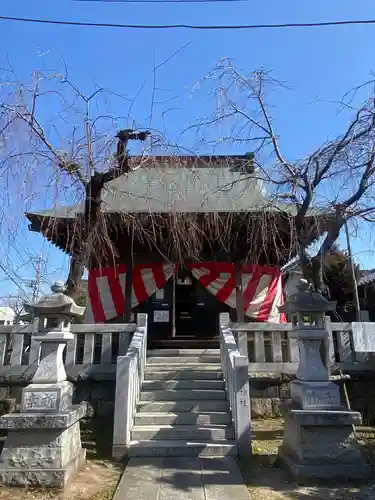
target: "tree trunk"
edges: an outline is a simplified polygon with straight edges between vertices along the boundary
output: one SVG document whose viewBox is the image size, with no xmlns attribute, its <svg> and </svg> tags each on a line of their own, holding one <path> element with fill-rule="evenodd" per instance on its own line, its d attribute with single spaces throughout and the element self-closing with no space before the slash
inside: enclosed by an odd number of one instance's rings
<svg viewBox="0 0 375 500">
<path fill-rule="evenodd" d="M 77 295 L 78 296 L 81 288 L 82 278 L 84 273 L 85 267 L 85 262 L 83 256 L 85 251 L 81 250 L 78 254 L 76 254 L 71 257 L 69 274 L 66 283 L 67 291 L 66 289 L 66 294 L 74 299 Z"/>
<path fill-rule="evenodd" d="M 80 227 L 80 239 L 76 248 L 74 254 L 71 258 L 69 274 L 66 283 L 67 289 L 66 294 L 72 297 L 76 296 L 80 293 L 81 289 L 82 278 L 84 273 L 85 267 L 88 267 L 90 256 L 93 249 L 89 248 L 89 242 L 92 232 L 96 230 L 100 214 L 102 198 L 102 190 L 104 186 L 104 181 L 103 174 L 95 172 L 86 186 L 85 207 L 84 217 L 76 216 L 76 220 Z"/>
</svg>

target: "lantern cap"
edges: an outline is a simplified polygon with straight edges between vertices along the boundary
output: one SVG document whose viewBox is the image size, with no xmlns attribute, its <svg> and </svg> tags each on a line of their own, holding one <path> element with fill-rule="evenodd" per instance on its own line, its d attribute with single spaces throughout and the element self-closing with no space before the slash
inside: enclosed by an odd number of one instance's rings
<svg viewBox="0 0 375 500">
<path fill-rule="evenodd" d="M 292 314 L 300 312 L 303 313 L 324 313 L 335 310 L 336 306 L 336 301 L 328 301 L 320 292 L 312 290 L 310 285 L 306 279 L 301 278 L 297 286 L 297 292 L 291 295 L 287 300 L 285 304 L 279 307 L 280 312 L 288 314 Z"/>
<path fill-rule="evenodd" d="M 33 303 L 25 302 L 24 307 L 27 312 L 32 314 L 37 317 L 40 316 L 62 316 L 79 317 L 84 314 L 85 308 L 76 305 L 74 299 L 66 295 L 65 296 L 66 287 L 63 281 L 56 281 L 51 287 L 52 294 L 41 297 L 37 302 Z"/>
</svg>

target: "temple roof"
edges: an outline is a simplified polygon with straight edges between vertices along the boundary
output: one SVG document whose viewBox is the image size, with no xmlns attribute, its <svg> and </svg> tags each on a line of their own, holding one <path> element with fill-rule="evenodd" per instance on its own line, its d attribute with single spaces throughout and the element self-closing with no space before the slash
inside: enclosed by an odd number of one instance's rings
<svg viewBox="0 0 375 500">
<path fill-rule="evenodd" d="M 104 185 L 102 196 L 101 211 L 108 215 L 107 229 L 119 248 L 119 252 L 125 252 L 121 230 L 125 232 L 132 226 L 138 236 L 139 251 L 152 243 L 148 232 L 157 219 L 158 232 L 153 233 L 155 248 L 163 247 L 163 252 L 170 252 L 178 247 L 180 257 L 194 253 L 191 249 L 203 245 L 208 252 L 216 252 L 225 248 L 225 252 L 237 255 L 247 254 L 253 246 L 257 248 L 258 256 L 263 262 L 277 261 L 277 265 L 286 263 L 296 253 L 296 241 L 291 228 L 297 212 L 295 205 L 278 200 L 266 191 L 247 156 L 183 157 L 130 157 L 131 171 Z M 84 201 L 76 205 L 58 207 L 26 214 L 31 223 L 29 230 L 42 233 L 49 241 L 65 252 L 71 253 L 79 240 L 80 234 L 76 229 L 76 215 L 84 213 Z M 307 243 L 313 242 L 322 232 L 331 215 L 324 210 L 311 208 L 304 218 L 304 230 Z M 182 239 L 174 246 L 170 244 L 169 237 Z M 187 228 L 190 220 L 196 220 L 197 224 L 193 223 Z M 179 217 L 169 217 L 169 213 Z M 144 240 L 145 229 L 148 236 Z"/>
<path fill-rule="evenodd" d="M 139 168 L 121 176 L 105 185 L 103 192 L 102 210 L 106 213 L 168 213 L 247 212 L 267 210 L 285 212 L 292 216 L 296 215 L 296 207 L 292 204 L 277 202 L 267 195 L 261 181 L 248 169 L 249 159 L 243 156 L 223 156 L 221 157 L 151 157 L 146 158 L 132 157 L 131 163 Z M 85 211 L 83 202 L 78 205 L 59 207 L 27 214 L 28 219 L 43 218 L 72 219 L 79 213 Z M 310 210 L 309 216 L 323 215 L 319 210 Z"/>
</svg>

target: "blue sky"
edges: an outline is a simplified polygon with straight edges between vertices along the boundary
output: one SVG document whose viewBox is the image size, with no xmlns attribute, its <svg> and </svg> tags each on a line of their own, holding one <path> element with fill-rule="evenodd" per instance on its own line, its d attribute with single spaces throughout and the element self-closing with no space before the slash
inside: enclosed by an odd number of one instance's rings
<svg viewBox="0 0 375 500">
<path fill-rule="evenodd" d="M 132 111 L 132 117 L 139 123 L 147 125 L 151 101 L 154 65 L 162 62 L 183 46 L 188 46 L 157 71 L 156 81 L 158 89 L 156 100 L 164 103 L 155 106 L 154 126 L 166 128 L 173 135 L 209 108 L 204 99 L 190 99 L 190 89 L 224 56 L 231 57 L 237 67 L 246 71 L 260 67 L 271 70 L 276 78 L 286 83 L 289 89 L 272 95 L 273 113 L 284 154 L 291 159 L 306 155 L 320 143 L 340 132 L 345 117 L 337 113 L 337 102 L 346 91 L 370 78 L 375 66 L 373 46 L 375 26 L 352 26 L 274 30 L 203 31 L 177 30 L 141 30 L 55 26 L 6 21 L 0 21 L 0 67 L 12 65 L 20 80 L 29 79 L 32 71 L 44 65 L 60 71 L 65 63 L 75 84 L 88 94 L 97 84 L 133 98 L 143 86 Z M 189 23 L 194 24 L 220 24 L 304 22 L 345 19 L 373 18 L 374 9 L 372 0 L 331 2 L 320 0 L 312 2 L 270 0 L 266 2 L 239 2 L 154 4 L 63 1 L 58 2 L 15 0 L 2 3 L 1 15 L 78 21 L 147 24 Z M 66 276 L 66 258 L 49 244 L 44 244 L 44 253 L 51 279 Z M 374 267 L 372 238 L 360 233 L 352 245 L 358 261 L 365 266 Z M 44 241 L 40 235 L 28 235 L 23 239 L 31 252 L 38 254 Z M 0 296 L 16 290 L 14 285 L 0 278 Z M 34 272 L 26 262 L 18 271 L 18 278 L 28 279 Z M 54 111 L 47 108 L 41 111 L 47 120 Z M 172 108 L 165 119 L 162 111 Z M 15 246 L 23 251 L 18 241 Z"/>
</svg>

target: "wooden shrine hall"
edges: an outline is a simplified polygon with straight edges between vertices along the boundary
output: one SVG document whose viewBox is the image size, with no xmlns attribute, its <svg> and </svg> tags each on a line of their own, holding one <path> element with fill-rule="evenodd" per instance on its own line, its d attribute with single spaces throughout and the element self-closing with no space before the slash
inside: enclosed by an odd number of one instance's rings
<svg viewBox="0 0 375 500">
<path fill-rule="evenodd" d="M 149 339 L 162 342 L 172 338 L 185 339 L 189 345 L 208 341 L 218 334 L 220 312 L 229 312 L 233 319 L 267 322 L 284 321 L 277 308 L 283 303 L 283 283 L 280 268 L 295 255 L 297 248 L 292 235 L 296 208 L 292 204 L 277 202 L 257 176 L 248 156 L 154 156 L 150 157 L 130 157 L 130 162 L 134 169 L 105 185 L 101 207 L 112 246 L 111 252 L 93 250 L 89 260 L 88 279 L 88 303 L 84 323 L 123 322 L 124 318 L 127 269 L 131 269 L 132 299 L 132 313 L 147 312 L 149 319 Z M 64 252 L 72 254 L 79 234 L 74 229 L 76 217 L 84 212 L 84 202 L 78 205 L 62 207 L 27 214 L 30 223 L 30 230 L 42 233 L 45 237 Z M 312 242 L 325 230 L 322 214 L 311 211 L 305 219 L 306 240 Z"/>
</svg>

